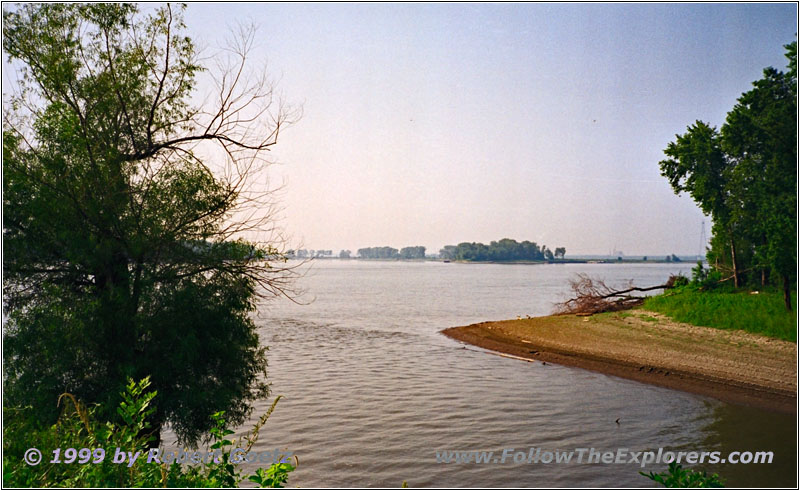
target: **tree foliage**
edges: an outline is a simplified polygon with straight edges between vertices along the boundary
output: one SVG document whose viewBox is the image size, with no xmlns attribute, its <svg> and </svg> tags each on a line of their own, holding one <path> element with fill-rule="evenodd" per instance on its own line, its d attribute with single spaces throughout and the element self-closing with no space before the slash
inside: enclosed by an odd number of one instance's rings
<svg viewBox="0 0 800 491">
<path fill-rule="evenodd" d="M 22 488 L 38 487 L 105 488 L 236 488 L 245 478 L 237 464 L 244 456 L 236 447 L 248 452 L 258 439 L 259 431 L 275 408 L 280 395 L 247 435 L 233 442 L 228 437 L 234 432 L 228 428 L 224 412 L 215 413 L 210 417 L 214 422 L 207 439 L 212 443 L 209 450 L 204 452 L 180 450 L 172 453 L 160 451 L 156 459 L 150 458 L 153 425 L 151 421 L 158 398 L 156 392 L 147 390 L 152 383 L 146 378 L 138 382 L 130 381 L 120 395 L 120 403 L 116 408 L 120 420 L 100 422 L 97 406 L 84 405 L 71 394 L 66 393 L 59 397 L 57 405 L 63 409 L 57 421 L 53 426 L 38 427 L 30 417 L 31 408 L 18 408 L 10 410 L 4 421 L 3 456 L 3 486 Z M 247 478 L 265 488 L 282 488 L 295 466 L 274 454 L 271 467 L 259 469 Z M 42 461 L 37 465 L 29 465 L 26 458 L 31 442 L 36 442 Z M 124 453 L 124 462 L 116 461 L 118 451 Z"/>
<path fill-rule="evenodd" d="M 796 94 L 796 41 L 786 46 L 790 69 L 785 73 L 770 67 L 765 69 L 763 78 L 753 83 L 753 88 L 740 97 L 719 131 L 701 120 L 688 127 L 686 132 L 668 145 L 664 152 L 668 158 L 660 162 L 661 173 L 669 180 L 676 193 L 687 192 L 714 221 L 708 260 L 738 286 L 749 284 L 767 285 L 773 279 L 782 282 L 787 309 L 790 309 L 790 286 L 796 275 L 797 117 Z"/>
<path fill-rule="evenodd" d="M 469 261 L 552 261 L 559 255 L 563 260 L 564 248 L 557 248 L 555 254 L 545 246 L 539 246 L 536 242 L 525 241 L 519 242 L 513 239 L 504 238 L 498 241 L 493 241 L 489 244 L 464 242 L 455 246 L 449 245 L 440 250 L 440 256 L 446 259 Z"/>
<path fill-rule="evenodd" d="M 363 259 L 399 259 L 400 255 L 397 249 L 387 246 L 380 247 L 374 247 L 360 248 L 357 252 L 359 257 Z"/>
<path fill-rule="evenodd" d="M 206 70 L 185 30 L 181 10 L 168 5 L 143 15 L 135 4 L 22 4 L 3 12 L 3 50 L 22 75 L 14 93 L 4 95 L 7 109 L 3 116 L 4 305 L 8 321 L 4 329 L 5 403 L 34 406 L 43 419 L 51 421 L 57 416 L 51 401 L 64 391 L 113 409 L 126 380 L 152 375 L 152 385 L 163 396 L 153 420 L 157 427 L 168 421 L 184 441 L 193 442 L 214 423 L 208 415 L 224 409 L 231 423 L 241 423 L 249 413 L 249 401 L 267 395 L 265 354 L 250 316 L 258 299 L 289 292 L 293 273 L 274 244 L 273 195 L 265 182 L 266 152 L 274 145 L 290 114 L 275 102 L 272 87 L 264 73 L 249 71 L 247 60 L 255 32 L 245 28 L 219 57 L 215 71 Z M 208 78 L 214 96 L 199 104 L 196 96 L 201 74 Z"/>
<path fill-rule="evenodd" d="M 404 247 L 399 251 L 400 259 L 425 259 L 425 254 L 426 248 L 423 246 L 409 246 L 408 247 Z"/>
<path fill-rule="evenodd" d="M 717 474 L 708 475 L 706 471 L 697 471 L 690 469 L 685 469 L 679 464 L 674 462 L 669 464 L 667 471 L 660 473 L 649 472 L 649 473 L 640 472 L 641 475 L 650 479 L 660 484 L 664 487 L 675 488 L 720 488 L 724 487 L 724 480 Z"/>
</svg>

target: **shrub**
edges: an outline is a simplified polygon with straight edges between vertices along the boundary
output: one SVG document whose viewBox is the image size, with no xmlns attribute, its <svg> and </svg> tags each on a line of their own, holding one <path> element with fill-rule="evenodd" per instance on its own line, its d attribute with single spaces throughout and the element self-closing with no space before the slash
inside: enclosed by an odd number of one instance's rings
<svg viewBox="0 0 800 491">
<path fill-rule="evenodd" d="M 707 475 L 706 471 L 699 472 L 689 469 L 683 469 L 681 465 L 674 462 L 669 464 L 668 471 L 658 474 L 651 472 L 648 475 L 641 471 L 640 474 L 666 487 L 677 488 L 720 488 L 724 487 L 722 479 L 717 474 Z"/>
<path fill-rule="evenodd" d="M 674 275 L 669 278 L 668 284 L 670 281 L 673 288 L 681 288 L 689 285 L 689 279 L 682 275 Z"/>
<path fill-rule="evenodd" d="M 708 271 L 703 266 L 702 261 L 698 261 L 696 266 L 692 270 L 692 283 L 696 284 L 700 284 L 704 282 L 708 275 Z"/>
<path fill-rule="evenodd" d="M 87 408 L 70 394 L 63 394 L 57 403 L 63 408 L 57 423 L 50 427 L 38 427 L 31 408 L 5 408 L 3 448 L 3 487 L 237 487 L 245 478 L 230 457 L 232 448 L 239 445 L 248 451 L 257 439 L 259 430 L 274 409 L 277 399 L 248 436 L 235 443 L 226 437 L 234 432 L 227 428 L 224 412 L 218 412 L 211 416 L 214 424 L 206 440 L 212 442 L 211 449 L 218 452 L 218 456 L 198 465 L 151 462 L 145 457 L 149 453 L 153 427 L 147 419 L 156 411 L 152 403 L 157 393 L 146 391 L 150 384 L 149 377 L 137 382 L 129 381 L 117 411 L 122 423 L 99 423 L 96 418 L 97 406 Z M 290 463 L 277 463 L 266 469 L 259 469 L 248 479 L 264 487 L 283 487 L 294 468 Z M 23 458 L 29 445 L 43 450 L 40 465 L 28 465 Z M 135 455 L 140 452 L 139 457 L 122 464 L 112 462 L 113 453 L 117 448 Z"/>
</svg>

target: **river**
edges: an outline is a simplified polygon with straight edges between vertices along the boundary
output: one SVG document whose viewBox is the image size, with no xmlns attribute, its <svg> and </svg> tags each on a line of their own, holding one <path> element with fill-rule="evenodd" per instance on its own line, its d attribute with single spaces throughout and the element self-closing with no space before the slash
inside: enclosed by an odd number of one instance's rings
<svg viewBox="0 0 800 491">
<path fill-rule="evenodd" d="M 288 449 L 299 457 L 299 468 L 290 475 L 289 486 L 318 487 L 398 487 L 405 479 L 411 487 L 549 487 L 599 486 L 644 487 L 654 483 L 639 474 L 638 464 L 538 463 L 470 464 L 436 463 L 436 450 L 518 451 L 593 448 L 602 451 L 659 449 L 678 451 L 773 451 L 773 464 L 694 466 L 720 473 L 728 486 L 796 486 L 796 417 L 723 403 L 716 400 L 574 368 L 523 362 L 468 349 L 439 333 L 444 328 L 489 320 L 545 315 L 568 293 L 568 280 L 581 272 L 618 286 L 630 279 L 643 286 L 663 283 L 671 272 L 689 274 L 692 264 L 590 264 L 522 265 L 327 260 L 315 262 L 298 284 L 307 291 L 300 306 L 281 298 L 266 304 L 256 317 L 261 339 L 269 348 L 269 377 L 274 395 L 284 396 L 262 431 L 254 450 Z M 269 406 L 270 400 L 257 404 L 253 421 Z M 645 468 L 662 472 L 667 466 L 662 464 Z"/>
</svg>

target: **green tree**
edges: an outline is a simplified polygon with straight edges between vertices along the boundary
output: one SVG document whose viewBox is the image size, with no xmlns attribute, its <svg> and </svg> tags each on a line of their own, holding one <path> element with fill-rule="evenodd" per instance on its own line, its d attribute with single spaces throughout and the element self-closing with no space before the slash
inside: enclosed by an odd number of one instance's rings
<svg viewBox="0 0 800 491">
<path fill-rule="evenodd" d="M 796 269 L 796 220 L 797 171 L 796 41 L 786 46 L 790 69 L 786 74 L 773 68 L 765 68 L 763 78 L 753 83 L 753 89 L 743 94 L 729 113 L 720 131 L 700 121 L 687 128 L 687 132 L 668 145 L 664 152 L 669 157 L 659 163 L 663 175 L 668 178 L 676 193 L 688 192 L 706 214 L 710 214 L 714 220 L 708 260 L 718 270 L 730 269 L 735 287 L 760 280 L 761 285 L 766 285 L 772 275 L 783 283 L 785 306 L 791 311 L 791 291 Z"/>
<path fill-rule="evenodd" d="M 728 189 L 731 196 L 736 197 L 739 205 L 733 209 L 747 225 L 746 230 L 752 249 L 754 269 L 762 269 L 762 284 L 766 283 L 766 268 L 770 269 L 782 281 L 787 309 L 791 310 L 790 285 L 796 270 L 797 140 L 796 74 L 779 72 L 773 68 L 767 68 L 762 79 L 754 82 L 754 88 L 741 96 L 732 111 L 728 113 L 725 124 L 722 128 L 723 147 L 734 164 Z M 787 46 L 791 66 L 796 66 L 796 42 Z"/>
<path fill-rule="evenodd" d="M 447 245 L 440 249 L 439 254 L 442 259 L 448 260 L 452 260 L 456 259 L 457 250 L 457 246 L 451 245 Z"/>
<path fill-rule="evenodd" d="M 8 109 L 3 121 L 4 307 L 8 321 L 4 329 L 4 405 L 34 406 L 42 419 L 51 423 L 57 417 L 52 401 L 65 391 L 98 404 L 112 416 L 125 381 L 151 375 L 152 386 L 163 396 L 153 419 L 156 429 L 169 421 L 183 442 L 192 443 L 214 424 L 209 415 L 223 410 L 232 424 L 242 423 L 250 412 L 249 402 L 267 395 L 265 348 L 261 346 L 250 314 L 259 300 L 290 289 L 293 271 L 283 266 L 284 256 L 274 245 L 260 241 L 260 232 L 271 228 L 271 192 L 252 185 L 263 182 L 266 150 L 276 143 L 279 129 L 287 122 L 287 112 L 274 108 L 271 86 L 262 74 L 248 72 L 246 60 L 255 32 L 244 28 L 226 56 L 217 58 L 223 72 L 213 77 L 217 107 L 195 106 L 193 94 L 203 71 L 182 19 L 182 10 L 167 5 L 143 16 L 134 4 L 23 4 L 3 12 L 3 50 L 23 75 L 15 93 L 4 95 Z"/>
<path fill-rule="evenodd" d="M 425 259 L 425 252 L 426 248 L 423 246 L 409 246 L 403 248 L 399 251 L 399 255 L 401 259 Z"/>
<path fill-rule="evenodd" d="M 662 175 L 667 178 L 676 193 L 687 192 L 706 214 L 710 214 L 714 221 L 714 229 L 712 233 L 719 238 L 724 236 L 729 246 L 732 275 L 735 286 L 739 287 L 740 282 L 734 226 L 731 215 L 732 208 L 727 191 L 731 163 L 722 148 L 721 137 L 717 129 L 701 121 L 697 121 L 689 127 L 684 135 L 676 135 L 676 142 L 670 142 L 664 152 L 669 157 L 659 163 Z"/>
</svg>

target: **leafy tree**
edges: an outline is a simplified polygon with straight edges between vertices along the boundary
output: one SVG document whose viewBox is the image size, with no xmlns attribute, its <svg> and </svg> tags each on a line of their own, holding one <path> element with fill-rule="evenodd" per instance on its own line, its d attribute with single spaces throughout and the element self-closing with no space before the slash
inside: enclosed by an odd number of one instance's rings
<svg viewBox="0 0 800 491">
<path fill-rule="evenodd" d="M 559 258 L 564 259 L 566 250 L 564 247 L 559 247 L 555 249 L 554 254 L 556 258 Z"/>
<path fill-rule="evenodd" d="M 359 257 L 363 259 L 398 259 L 400 256 L 397 249 L 387 246 L 377 247 L 363 248 L 358 250 Z"/>
<path fill-rule="evenodd" d="M 697 121 L 689 127 L 684 135 L 676 135 L 676 141 L 669 143 L 664 152 L 669 158 L 659 162 L 662 175 L 667 178 L 676 193 L 687 192 L 698 204 L 704 213 L 713 216 L 715 227 L 712 233 L 719 238 L 724 236 L 730 247 L 730 254 L 734 283 L 738 288 L 740 280 L 736 252 L 734 225 L 731 215 L 732 206 L 727 192 L 730 161 L 722 149 L 721 138 L 717 129 L 701 121 Z"/>
<path fill-rule="evenodd" d="M 464 242 L 455 246 L 449 245 L 440 250 L 440 256 L 446 259 L 455 259 L 467 261 L 536 261 L 553 260 L 554 254 L 546 247 L 539 247 L 535 242 L 525 241 L 521 242 L 511 239 L 505 238 L 498 241 L 492 241 L 488 246 L 482 243 L 474 243 Z"/>
<path fill-rule="evenodd" d="M 400 258 L 405 259 L 425 259 L 425 252 L 426 248 L 423 246 L 410 246 L 402 248 L 399 252 Z"/>
<path fill-rule="evenodd" d="M 739 206 L 735 207 L 733 213 L 738 214 L 745 225 L 745 235 L 752 245 L 753 269 L 769 268 L 782 281 L 787 309 L 791 309 L 790 296 L 791 279 L 796 270 L 797 138 L 796 76 L 791 74 L 791 70 L 796 71 L 796 42 L 787 46 L 790 63 L 790 73 L 784 73 L 772 68 L 765 69 L 763 78 L 753 83 L 754 88 L 741 96 L 732 111 L 728 113 L 725 124 L 722 128 L 723 146 L 735 165 L 731 174 L 729 192 L 738 199 Z M 766 274 L 762 274 L 762 283 L 766 283 Z"/>
<path fill-rule="evenodd" d="M 291 286 L 292 270 L 281 266 L 285 256 L 273 245 L 259 240 L 261 231 L 271 231 L 271 192 L 254 185 L 263 182 L 264 156 L 287 121 L 287 113 L 272 106 L 272 89 L 264 75 L 249 75 L 246 60 L 255 33 L 245 29 L 219 62 L 224 73 L 214 76 L 217 106 L 194 105 L 193 93 L 203 70 L 182 19 L 182 11 L 168 5 L 143 16 L 134 4 L 23 4 L 3 12 L 3 50 L 23 74 L 18 89 L 7 98 L 3 124 L 3 233 L 4 309 L 8 320 L 4 330 L 4 405 L 33 406 L 45 423 L 58 417 L 52 401 L 65 391 L 98 404 L 111 417 L 128 378 L 137 380 L 151 374 L 152 386 L 163 398 L 151 419 L 156 430 L 169 421 L 183 442 L 192 443 L 215 423 L 208 416 L 222 410 L 233 425 L 243 422 L 250 412 L 249 402 L 267 394 L 265 353 L 250 315 L 259 299 L 283 293 Z"/>
<path fill-rule="evenodd" d="M 456 255 L 457 247 L 452 245 L 447 245 L 442 248 L 439 252 L 440 257 L 447 260 L 452 260 L 456 259 Z"/>
<path fill-rule="evenodd" d="M 689 127 L 684 135 L 676 135 L 676 141 L 669 144 L 664 152 L 668 158 L 660 162 L 662 174 L 667 177 L 676 193 L 688 192 L 706 214 L 710 214 L 714 220 L 708 260 L 717 270 L 729 270 L 736 287 L 755 283 L 760 278 L 761 285 L 766 285 L 773 276 L 782 282 L 786 308 L 791 310 L 791 290 L 797 266 L 796 247 L 797 168 L 796 41 L 786 46 L 790 69 L 786 74 L 773 68 L 765 68 L 763 78 L 753 83 L 753 89 L 743 94 L 729 113 L 720 131 L 700 121 Z"/>
</svg>

